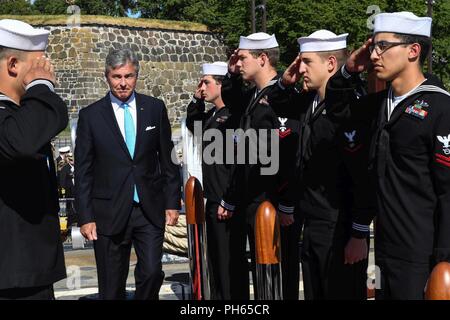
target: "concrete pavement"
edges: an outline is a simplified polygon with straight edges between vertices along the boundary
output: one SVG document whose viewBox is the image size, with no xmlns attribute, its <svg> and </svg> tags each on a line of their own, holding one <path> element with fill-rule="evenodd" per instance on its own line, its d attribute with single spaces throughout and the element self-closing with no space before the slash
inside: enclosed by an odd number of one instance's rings
<svg viewBox="0 0 450 320">
<path fill-rule="evenodd" d="M 86 249 L 72 250 L 69 245 L 65 245 L 65 255 L 68 278 L 60 281 L 55 284 L 55 297 L 59 300 L 97 299 L 98 286 L 94 252 L 91 244 L 88 243 Z M 182 300 L 189 299 L 190 288 L 189 287 L 189 268 L 188 259 L 167 254 L 163 255 L 163 270 L 165 273 L 165 278 L 160 291 L 160 300 Z M 135 290 L 134 275 L 134 269 L 136 265 L 136 256 L 134 250 L 132 250 L 130 261 L 130 268 L 127 280 L 127 295 L 131 299 Z M 369 265 L 373 263 L 373 244 L 372 242 L 369 258 Z M 303 284 L 301 280 L 300 285 L 300 300 L 303 300 Z M 252 286 L 250 289 L 252 295 Z"/>
</svg>

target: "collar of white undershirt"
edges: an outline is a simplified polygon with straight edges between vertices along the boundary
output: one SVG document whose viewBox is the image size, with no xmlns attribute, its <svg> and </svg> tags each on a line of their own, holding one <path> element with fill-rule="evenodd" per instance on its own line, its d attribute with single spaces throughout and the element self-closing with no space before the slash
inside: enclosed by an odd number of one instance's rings
<svg viewBox="0 0 450 320">
<path fill-rule="evenodd" d="M 395 97 L 393 93 L 393 89 L 391 85 L 388 91 L 387 108 L 387 112 L 386 117 L 387 115 L 387 120 L 389 121 L 394 110 L 403 100 L 416 92 L 416 90 L 428 79 L 426 79 L 423 81 L 414 88 L 405 94 L 401 96 Z"/>
<path fill-rule="evenodd" d="M 401 96 L 394 96 L 396 95 L 392 94 L 392 104 L 394 108 L 402 101 L 410 95 L 415 90 L 427 80 L 428 79 L 425 79 L 415 87 L 405 94 Z"/>
</svg>

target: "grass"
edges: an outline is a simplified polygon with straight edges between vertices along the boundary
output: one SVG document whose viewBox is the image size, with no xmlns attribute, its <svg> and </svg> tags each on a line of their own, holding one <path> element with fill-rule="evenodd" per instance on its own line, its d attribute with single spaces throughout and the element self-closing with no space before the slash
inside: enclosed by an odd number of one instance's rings
<svg viewBox="0 0 450 320">
<path fill-rule="evenodd" d="M 208 32 L 208 26 L 198 23 L 183 21 L 175 21 L 139 18 L 116 17 L 87 15 L 80 15 L 80 25 L 102 25 L 121 26 L 143 28 L 176 30 L 200 32 Z M 35 26 L 60 25 L 66 25 L 69 16 L 63 15 L 0 15 L 0 19 L 15 19 L 23 21 Z"/>
</svg>

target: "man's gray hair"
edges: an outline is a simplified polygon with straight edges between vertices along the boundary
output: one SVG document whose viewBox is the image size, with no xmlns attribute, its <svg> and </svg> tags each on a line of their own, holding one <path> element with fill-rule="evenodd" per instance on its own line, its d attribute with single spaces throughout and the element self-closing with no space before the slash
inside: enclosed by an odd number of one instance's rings
<svg viewBox="0 0 450 320">
<path fill-rule="evenodd" d="M 137 75 L 139 72 L 139 61 L 133 51 L 129 49 L 114 49 L 110 50 L 106 58 L 105 71 L 106 75 L 111 69 L 115 69 L 123 66 L 128 63 L 131 63 L 135 68 Z"/>
</svg>

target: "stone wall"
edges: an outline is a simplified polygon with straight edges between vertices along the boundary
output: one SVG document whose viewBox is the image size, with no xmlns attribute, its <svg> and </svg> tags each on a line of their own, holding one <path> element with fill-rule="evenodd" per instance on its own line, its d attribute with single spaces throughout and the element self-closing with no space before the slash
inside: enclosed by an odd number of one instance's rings
<svg viewBox="0 0 450 320">
<path fill-rule="evenodd" d="M 56 68 L 58 84 L 57 91 L 67 103 L 70 112 L 74 114 L 80 109 L 104 96 L 109 90 L 104 78 L 104 65 L 106 56 L 111 48 L 130 48 L 136 52 L 140 62 L 141 70 L 136 90 L 141 93 L 155 96 L 165 101 L 168 111 L 172 126 L 178 127 L 186 107 L 196 87 L 199 78 L 202 62 L 226 61 L 226 47 L 212 34 L 207 32 L 161 29 L 155 29 L 144 27 L 134 27 L 99 25 L 91 24 L 78 27 L 56 26 L 49 25 L 44 26 L 51 31 L 48 50 L 49 55 Z"/>
</svg>

